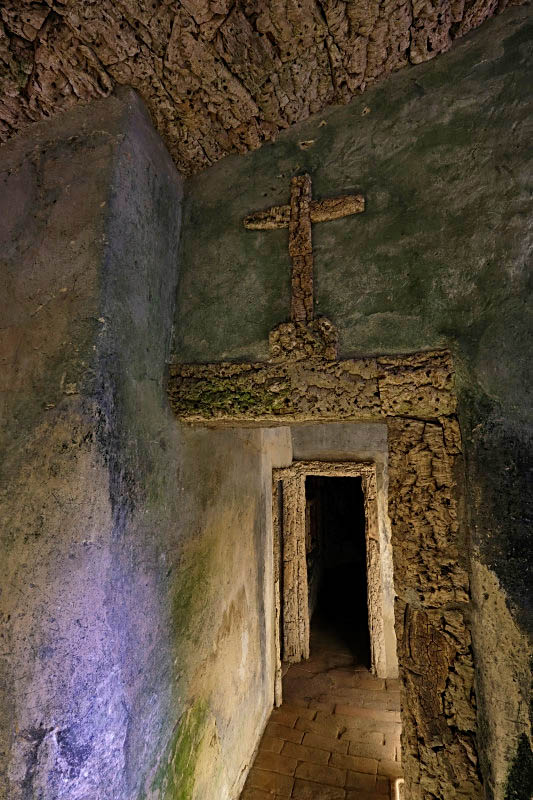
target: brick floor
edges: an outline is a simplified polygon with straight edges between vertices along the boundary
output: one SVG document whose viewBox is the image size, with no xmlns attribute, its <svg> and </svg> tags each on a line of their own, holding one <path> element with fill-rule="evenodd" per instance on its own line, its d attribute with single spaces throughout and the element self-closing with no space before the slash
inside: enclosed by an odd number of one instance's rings
<svg viewBox="0 0 533 800">
<path fill-rule="evenodd" d="M 399 688 L 398 681 L 377 679 L 366 669 L 356 664 L 350 651 L 326 632 L 318 630 L 312 632 L 310 660 L 288 668 L 283 681 L 283 705 L 273 710 L 240 800 L 393 800 L 394 779 L 402 776 L 400 743 Z"/>
</svg>

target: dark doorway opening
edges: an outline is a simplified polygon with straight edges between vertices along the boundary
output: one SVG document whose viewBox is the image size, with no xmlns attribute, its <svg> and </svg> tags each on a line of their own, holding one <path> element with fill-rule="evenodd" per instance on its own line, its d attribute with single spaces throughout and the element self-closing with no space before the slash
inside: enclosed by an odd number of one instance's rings
<svg viewBox="0 0 533 800">
<path fill-rule="evenodd" d="M 356 664 L 370 668 L 371 658 L 368 619 L 368 596 L 366 554 L 364 498 L 361 477 L 340 477 L 306 476 L 306 545 L 309 599 L 309 614 L 311 622 L 311 653 L 314 646 L 331 648 L 339 647 L 350 652 Z"/>
</svg>

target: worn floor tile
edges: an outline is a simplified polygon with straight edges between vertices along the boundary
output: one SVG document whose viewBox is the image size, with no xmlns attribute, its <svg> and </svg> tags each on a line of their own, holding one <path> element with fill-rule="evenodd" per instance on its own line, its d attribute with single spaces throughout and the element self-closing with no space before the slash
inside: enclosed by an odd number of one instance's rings
<svg viewBox="0 0 533 800">
<path fill-rule="evenodd" d="M 402 774 L 400 741 L 399 681 L 378 679 L 362 666 L 354 663 L 353 658 L 342 643 L 335 651 L 335 640 L 329 634 L 314 636 L 311 642 L 311 658 L 306 662 L 285 669 L 283 681 L 283 705 L 273 711 L 260 745 L 257 757 L 241 796 L 241 800 L 373 800 L 391 800 L 391 782 Z"/>
</svg>

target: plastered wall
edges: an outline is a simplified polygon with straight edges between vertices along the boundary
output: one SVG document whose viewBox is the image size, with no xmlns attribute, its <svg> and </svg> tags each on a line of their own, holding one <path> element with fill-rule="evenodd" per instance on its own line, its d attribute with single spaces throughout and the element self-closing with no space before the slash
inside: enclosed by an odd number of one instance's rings
<svg viewBox="0 0 533 800">
<path fill-rule="evenodd" d="M 272 458 L 290 459 L 282 432 L 195 430 L 178 425 L 168 406 L 164 381 L 179 263 L 182 182 L 135 94 L 127 92 L 41 125 L 0 151 L 1 310 L 0 351 L 2 457 L 0 461 L 0 618 L 2 622 L 0 672 L 0 797 L 4 800 L 198 800 L 236 798 L 273 697 L 272 621 L 265 611 L 272 603 L 270 502 Z"/>
</svg>

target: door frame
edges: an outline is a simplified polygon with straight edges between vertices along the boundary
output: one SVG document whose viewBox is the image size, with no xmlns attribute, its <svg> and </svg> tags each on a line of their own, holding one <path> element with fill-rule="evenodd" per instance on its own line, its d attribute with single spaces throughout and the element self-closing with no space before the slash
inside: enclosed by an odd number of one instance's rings
<svg viewBox="0 0 533 800">
<path fill-rule="evenodd" d="M 275 703 L 281 705 L 282 654 L 285 662 L 296 663 L 309 657 L 309 644 L 310 622 L 309 618 L 306 549 L 306 511 L 305 481 L 308 476 L 339 477 L 360 477 L 364 499 L 368 612 L 368 619 L 371 648 L 371 672 L 379 677 L 387 677 L 386 645 L 383 618 L 383 592 L 377 498 L 376 464 L 372 462 L 330 462 L 313 460 L 309 461 L 296 461 L 289 467 L 273 469 L 273 516 L 275 637 L 276 657 L 275 684 Z"/>
</svg>

